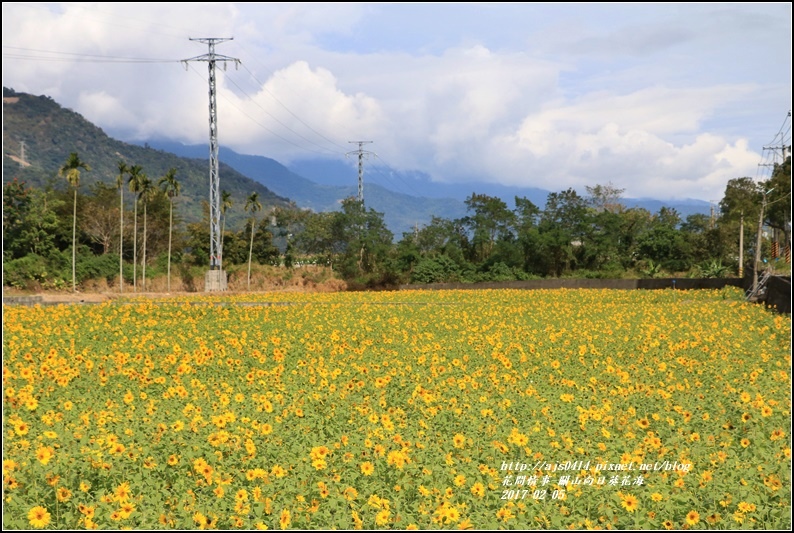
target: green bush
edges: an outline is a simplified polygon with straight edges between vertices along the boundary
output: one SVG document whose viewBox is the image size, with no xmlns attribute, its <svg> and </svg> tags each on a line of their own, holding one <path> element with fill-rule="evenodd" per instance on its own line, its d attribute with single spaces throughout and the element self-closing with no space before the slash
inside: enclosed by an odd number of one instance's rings
<svg viewBox="0 0 794 533">
<path fill-rule="evenodd" d="M 411 282 L 423 284 L 426 283 L 436 283 L 454 281 L 460 273 L 458 265 L 452 259 L 445 255 L 441 255 L 434 258 L 425 258 L 421 259 L 414 269 L 411 276 Z"/>
<path fill-rule="evenodd" d="M 96 256 L 81 247 L 77 258 L 75 270 L 78 284 L 88 280 L 104 278 L 111 283 L 118 275 L 119 267 L 119 258 L 117 254 L 107 254 Z"/>
<path fill-rule="evenodd" d="M 487 278 L 487 281 L 512 281 L 516 279 L 515 275 L 512 269 L 502 262 L 495 262 L 489 269 L 486 274 Z"/>
<path fill-rule="evenodd" d="M 41 285 L 46 283 L 52 274 L 48 266 L 46 259 L 36 254 L 31 254 L 21 258 L 3 262 L 3 269 L 4 283 L 9 286 L 19 289 L 28 289 L 37 284 Z"/>
</svg>

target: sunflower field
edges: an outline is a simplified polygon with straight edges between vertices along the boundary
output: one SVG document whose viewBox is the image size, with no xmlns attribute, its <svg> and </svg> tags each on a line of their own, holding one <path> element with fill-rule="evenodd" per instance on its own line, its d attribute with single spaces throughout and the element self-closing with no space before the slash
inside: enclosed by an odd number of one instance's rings
<svg viewBox="0 0 794 533">
<path fill-rule="evenodd" d="M 791 319 L 742 300 L 741 290 L 714 291 L 502 290 L 305 294 L 208 295 L 176 300 L 131 299 L 94 305 L 3 306 L 3 528 L 8 529 L 564 529 L 785 529 L 791 526 Z"/>
</svg>

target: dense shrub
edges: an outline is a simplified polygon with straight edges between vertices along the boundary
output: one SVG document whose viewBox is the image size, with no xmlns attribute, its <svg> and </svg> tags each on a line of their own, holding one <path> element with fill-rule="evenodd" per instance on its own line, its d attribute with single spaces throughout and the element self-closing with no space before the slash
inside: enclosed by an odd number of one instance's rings
<svg viewBox="0 0 794 533">
<path fill-rule="evenodd" d="M 423 258 L 415 267 L 411 277 L 412 283 L 434 283 L 454 281 L 460 273 L 458 265 L 452 259 L 445 255 L 441 255 L 434 258 Z"/>
</svg>

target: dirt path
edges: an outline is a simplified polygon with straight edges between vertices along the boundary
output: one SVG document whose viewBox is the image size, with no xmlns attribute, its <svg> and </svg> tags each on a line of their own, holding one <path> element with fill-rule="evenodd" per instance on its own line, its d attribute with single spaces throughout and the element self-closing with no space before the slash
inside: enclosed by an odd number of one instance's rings
<svg viewBox="0 0 794 533">
<path fill-rule="evenodd" d="M 3 291 L 4 301 L 9 301 L 13 302 L 16 298 L 20 301 L 29 301 L 33 299 L 45 304 L 72 303 L 100 303 L 116 299 L 120 297 L 129 297 L 133 296 L 137 297 L 162 298 L 178 296 L 182 294 L 187 295 L 196 293 L 173 293 L 169 294 L 161 293 L 124 293 L 122 296 L 117 293 L 69 293 L 55 292 L 49 293 L 45 292 L 33 294 L 11 291 Z"/>
</svg>

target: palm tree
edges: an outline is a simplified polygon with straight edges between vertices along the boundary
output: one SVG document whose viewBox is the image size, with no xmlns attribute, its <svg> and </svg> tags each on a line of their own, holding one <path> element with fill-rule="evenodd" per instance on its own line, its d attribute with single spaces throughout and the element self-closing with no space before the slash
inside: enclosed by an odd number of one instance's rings
<svg viewBox="0 0 794 533">
<path fill-rule="evenodd" d="M 143 227 L 143 244 L 142 249 L 143 253 L 142 260 L 142 283 L 143 291 L 146 292 L 146 246 L 147 232 L 146 228 L 147 222 L 147 206 L 148 202 L 153 196 L 156 190 L 152 182 L 148 177 L 144 175 L 143 178 L 139 195 L 143 203 L 144 212 Z"/>
<path fill-rule="evenodd" d="M 256 225 L 255 213 L 263 208 L 258 199 L 258 192 L 254 192 L 247 198 L 244 209 L 247 213 L 250 210 L 252 214 L 251 221 L 251 238 L 249 250 L 248 271 L 248 276 L 247 285 L 249 291 L 250 289 L 250 282 L 251 264 L 253 241 L 254 233 Z"/>
<path fill-rule="evenodd" d="M 231 195 L 228 191 L 221 191 L 221 203 L 220 207 L 223 218 L 222 223 L 221 239 L 220 254 L 220 268 L 222 271 L 223 245 L 225 226 L 226 214 L 227 209 L 231 207 L 233 203 Z"/>
<path fill-rule="evenodd" d="M 134 205 L 134 228 L 133 259 L 133 270 L 134 292 L 137 292 L 137 217 L 138 197 L 137 195 L 141 189 L 142 181 L 147 177 L 143 174 L 141 165 L 134 165 L 128 169 L 129 177 L 128 183 L 130 191 L 136 194 Z"/>
<path fill-rule="evenodd" d="M 117 165 L 119 173 L 117 177 L 117 186 L 120 192 L 120 232 L 119 255 L 119 271 L 120 293 L 123 293 L 123 216 L 124 208 L 123 199 L 124 177 L 130 170 L 125 161 L 118 161 Z"/>
<path fill-rule="evenodd" d="M 91 170 L 89 166 L 84 162 L 80 160 L 77 152 L 72 152 L 63 166 L 59 170 L 59 175 L 65 177 L 67 181 L 74 189 L 73 233 L 72 252 L 72 270 L 73 292 L 76 292 L 76 225 L 77 203 L 77 190 L 79 186 L 81 168 L 87 171 Z"/>
<path fill-rule="evenodd" d="M 173 198 L 179 195 L 180 191 L 180 183 L 175 179 L 176 169 L 172 168 L 160 179 L 159 183 L 168 197 L 170 202 L 169 221 L 169 238 L 168 251 L 167 290 L 170 294 L 170 275 L 172 235 L 172 223 L 173 219 L 172 215 L 173 209 Z"/>
</svg>

